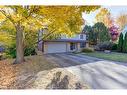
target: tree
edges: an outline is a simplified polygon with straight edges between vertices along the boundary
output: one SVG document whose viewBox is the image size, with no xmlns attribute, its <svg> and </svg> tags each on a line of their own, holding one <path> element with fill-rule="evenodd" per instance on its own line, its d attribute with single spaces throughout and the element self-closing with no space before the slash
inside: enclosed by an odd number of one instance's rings
<svg viewBox="0 0 127 95">
<path fill-rule="evenodd" d="M 99 23 L 94 24 L 93 28 L 92 26 L 94 32 L 96 33 L 97 37 L 97 39 L 98 43 L 106 41 L 110 41 L 110 36 L 108 30 L 108 28 L 101 22 L 97 22 Z"/>
<path fill-rule="evenodd" d="M 27 26 L 28 27 L 33 26 L 32 24 L 36 24 L 34 23 L 36 22 L 37 25 L 37 21 L 34 21 L 35 20 L 33 19 L 37 17 L 33 17 L 34 10 L 35 11 L 39 8 L 35 6 L 29 6 L 31 7 L 25 6 L 5 6 L 3 7 L 0 10 L 2 18 L 3 16 L 3 21 L 6 21 L 11 22 L 9 26 L 14 28 L 16 32 L 16 58 L 15 63 L 20 63 L 24 61 L 24 39 L 23 34 Z M 32 22 L 27 22 L 29 20 Z"/>
<path fill-rule="evenodd" d="M 118 30 L 118 26 L 117 28 L 114 24 L 113 26 L 109 28 L 109 32 L 111 36 L 112 41 L 116 41 L 118 38 L 118 33 L 119 35 Z"/>
<path fill-rule="evenodd" d="M 123 52 L 127 53 L 127 32 L 126 32 L 123 42 Z"/>
<path fill-rule="evenodd" d="M 85 33 L 89 33 L 92 29 L 92 27 L 88 25 L 85 25 L 85 26 L 82 31 Z"/>
<path fill-rule="evenodd" d="M 76 32 L 79 31 L 82 24 L 82 12 L 88 12 L 93 11 L 100 7 L 101 6 L 57 6 L 59 7 L 51 6 L 1 6 L 0 9 L 0 17 L 1 22 L 10 22 L 10 24 L 8 27 L 8 28 L 12 27 L 15 31 L 16 35 L 16 58 L 15 63 L 22 63 L 24 60 L 24 35 L 25 31 L 37 31 L 42 28 L 46 27 L 48 28 L 48 32 L 46 34 L 44 38 L 45 38 L 50 35 L 55 34 L 53 33 L 59 34 L 61 33 L 71 35 Z"/>
<path fill-rule="evenodd" d="M 95 44 L 93 45 L 97 44 L 97 33 L 94 32 L 91 26 L 85 25 L 84 29 L 83 27 L 83 32 L 87 34 L 88 36 L 88 37 L 89 44 L 93 44 L 91 45 Z"/>
<path fill-rule="evenodd" d="M 123 51 L 123 33 L 120 33 L 118 44 L 118 51 L 121 52 Z"/>
<path fill-rule="evenodd" d="M 101 8 L 101 9 L 97 14 L 95 18 L 96 18 L 96 22 L 100 22 L 104 23 L 106 27 L 111 27 L 113 23 L 114 22 L 108 9 L 104 8 Z"/>
<path fill-rule="evenodd" d="M 116 21 L 119 26 L 120 30 L 123 30 L 124 28 L 127 24 L 127 14 L 121 14 L 117 17 Z"/>
</svg>

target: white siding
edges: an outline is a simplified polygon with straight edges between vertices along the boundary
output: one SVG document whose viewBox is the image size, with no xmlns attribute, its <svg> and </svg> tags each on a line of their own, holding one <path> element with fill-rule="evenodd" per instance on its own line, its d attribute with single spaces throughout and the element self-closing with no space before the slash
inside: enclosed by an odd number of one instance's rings
<svg viewBox="0 0 127 95">
<path fill-rule="evenodd" d="M 59 53 L 66 52 L 66 42 L 46 42 L 44 45 L 44 53 Z"/>
</svg>

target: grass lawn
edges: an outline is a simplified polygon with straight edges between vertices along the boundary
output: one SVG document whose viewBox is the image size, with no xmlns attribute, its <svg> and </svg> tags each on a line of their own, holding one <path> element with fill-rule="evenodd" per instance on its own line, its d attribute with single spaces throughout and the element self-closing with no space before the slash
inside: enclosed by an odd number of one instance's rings
<svg viewBox="0 0 127 95">
<path fill-rule="evenodd" d="M 110 53 L 98 52 L 94 52 L 92 53 L 83 53 L 86 55 L 95 57 L 109 60 L 123 62 L 127 62 L 127 54 L 123 53 L 118 53 L 114 52 Z"/>
</svg>

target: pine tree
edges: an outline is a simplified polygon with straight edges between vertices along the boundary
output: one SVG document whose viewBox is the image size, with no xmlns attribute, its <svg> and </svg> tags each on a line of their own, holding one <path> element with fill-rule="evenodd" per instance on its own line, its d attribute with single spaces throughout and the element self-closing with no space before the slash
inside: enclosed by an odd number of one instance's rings
<svg viewBox="0 0 127 95">
<path fill-rule="evenodd" d="M 123 52 L 127 53 L 127 32 L 126 32 L 123 43 Z"/>
<path fill-rule="evenodd" d="M 123 51 L 123 47 L 122 49 L 123 45 L 123 33 L 121 33 L 119 37 L 118 47 L 118 51 L 121 52 Z"/>
</svg>

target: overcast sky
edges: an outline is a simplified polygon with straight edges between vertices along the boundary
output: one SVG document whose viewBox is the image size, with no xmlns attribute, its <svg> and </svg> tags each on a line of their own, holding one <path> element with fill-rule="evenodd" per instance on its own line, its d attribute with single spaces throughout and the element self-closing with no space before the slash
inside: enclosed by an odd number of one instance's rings
<svg viewBox="0 0 127 95">
<path fill-rule="evenodd" d="M 122 13 L 127 13 L 127 6 L 101 6 L 107 8 L 110 12 L 112 16 L 114 19 Z M 100 9 L 99 9 L 95 11 L 90 13 L 91 14 L 87 14 L 83 13 L 83 17 L 87 22 L 89 25 L 93 25 L 94 23 L 96 14 L 98 13 Z"/>
</svg>

